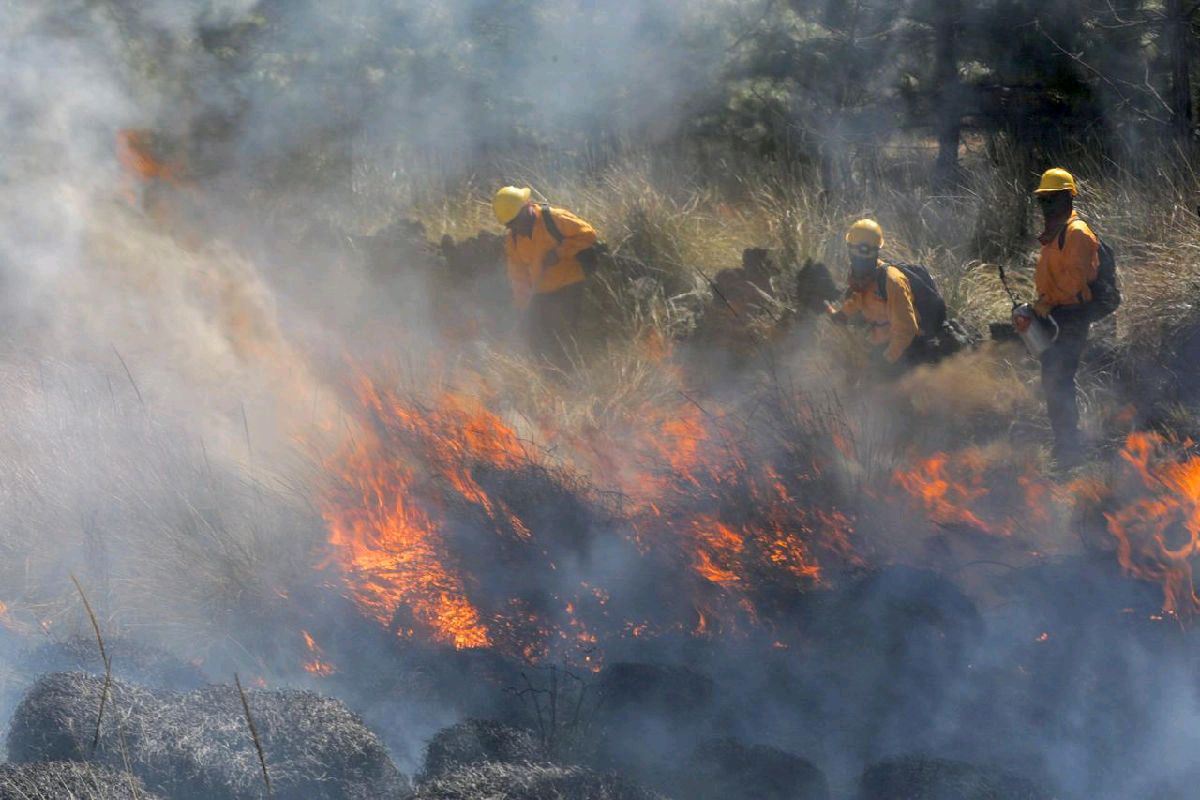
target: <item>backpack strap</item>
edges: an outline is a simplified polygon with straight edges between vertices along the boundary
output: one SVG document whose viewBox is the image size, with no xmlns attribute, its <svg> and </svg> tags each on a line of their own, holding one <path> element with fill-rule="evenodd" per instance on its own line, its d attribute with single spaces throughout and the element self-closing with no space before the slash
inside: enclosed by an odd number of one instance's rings
<svg viewBox="0 0 1200 800">
<path fill-rule="evenodd" d="M 565 239 L 553 217 L 550 205 L 546 203 L 540 204 L 542 220 L 547 231 L 556 242 L 561 245 Z"/>
<path fill-rule="evenodd" d="M 1083 223 L 1096 238 L 1099 239 L 1099 235 L 1088 221 L 1077 215 L 1074 220 L 1068 220 L 1062 227 L 1058 235 L 1058 247 L 1060 251 L 1064 249 L 1066 237 L 1070 229 L 1073 222 L 1078 222 Z"/>
<path fill-rule="evenodd" d="M 881 299 L 887 300 L 887 268 L 893 266 L 885 261 L 883 266 L 876 269 L 877 293 Z"/>
</svg>

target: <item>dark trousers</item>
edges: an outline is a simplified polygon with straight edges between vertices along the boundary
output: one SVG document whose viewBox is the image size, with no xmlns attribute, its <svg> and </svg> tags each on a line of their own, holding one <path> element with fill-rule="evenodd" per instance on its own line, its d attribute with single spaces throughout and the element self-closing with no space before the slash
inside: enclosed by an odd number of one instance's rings
<svg viewBox="0 0 1200 800">
<path fill-rule="evenodd" d="M 1055 439 L 1055 450 L 1062 455 L 1080 449 L 1079 414 L 1077 397 L 1076 376 L 1082 354 L 1086 346 L 1090 324 L 1081 312 L 1060 309 L 1051 313 L 1060 327 L 1057 341 L 1041 355 L 1042 386 L 1046 401 L 1047 411 Z"/>
<path fill-rule="evenodd" d="M 578 325 L 584 297 L 584 282 L 577 282 L 551 293 L 535 294 L 531 300 L 526 327 L 530 351 L 537 357 L 545 359 L 562 368 L 569 364 L 573 335 Z"/>
</svg>

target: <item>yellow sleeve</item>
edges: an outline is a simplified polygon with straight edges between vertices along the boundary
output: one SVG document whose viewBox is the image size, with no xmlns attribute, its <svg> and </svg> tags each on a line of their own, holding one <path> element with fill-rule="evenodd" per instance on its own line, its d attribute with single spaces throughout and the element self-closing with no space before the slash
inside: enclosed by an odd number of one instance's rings
<svg viewBox="0 0 1200 800">
<path fill-rule="evenodd" d="M 557 245 L 560 260 L 566 261 L 572 259 L 580 252 L 596 244 L 597 238 L 596 230 L 588 223 L 565 209 L 551 208 L 551 213 L 557 227 L 563 238 L 563 242 Z"/>
<path fill-rule="evenodd" d="M 511 234 L 506 234 L 505 244 L 506 266 L 514 303 L 517 308 L 524 309 L 529 305 L 533 291 L 533 279 L 529 265 L 524 263 L 519 257 Z"/>
<path fill-rule="evenodd" d="M 1086 299 L 1090 299 L 1088 285 L 1096 280 L 1098 274 L 1099 258 L 1099 241 L 1084 222 L 1069 226 L 1065 239 L 1063 255 L 1061 262 L 1068 275 L 1063 275 L 1060 284 L 1069 286 Z"/>
<path fill-rule="evenodd" d="M 887 267 L 887 299 L 890 330 L 890 341 L 884 356 L 889 363 L 895 363 L 903 354 L 919 333 L 919 324 L 909 281 L 905 275 L 893 267 Z"/>
</svg>

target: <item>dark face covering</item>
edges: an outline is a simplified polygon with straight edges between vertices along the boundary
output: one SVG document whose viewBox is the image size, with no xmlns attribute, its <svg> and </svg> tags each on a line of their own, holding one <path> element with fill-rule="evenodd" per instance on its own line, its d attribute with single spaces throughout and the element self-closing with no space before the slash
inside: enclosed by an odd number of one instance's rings
<svg viewBox="0 0 1200 800">
<path fill-rule="evenodd" d="M 1069 191 L 1061 191 L 1040 195 L 1036 198 L 1042 211 L 1044 220 L 1044 230 L 1039 239 L 1044 244 L 1050 243 L 1057 235 L 1063 224 L 1065 224 L 1073 210 L 1073 199 Z"/>
<path fill-rule="evenodd" d="M 857 256 L 850 256 L 850 271 L 849 282 L 852 288 L 857 291 L 862 291 L 869 287 L 874 280 L 876 270 L 878 266 L 878 256 L 867 257 Z"/>
<path fill-rule="evenodd" d="M 519 235 L 528 237 L 532 235 L 534 223 L 534 216 L 530 206 L 526 205 L 518 214 L 507 226 L 514 236 Z"/>
</svg>

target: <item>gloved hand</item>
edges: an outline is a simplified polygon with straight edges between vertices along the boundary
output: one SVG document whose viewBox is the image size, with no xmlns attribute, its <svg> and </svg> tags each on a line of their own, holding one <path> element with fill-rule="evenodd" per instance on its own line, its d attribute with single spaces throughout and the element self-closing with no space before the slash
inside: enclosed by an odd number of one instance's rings
<svg viewBox="0 0 1200 800">
<path fill-rule="evenodd" d="M 550 249 L 543 258 L 541 265 L 543 269 L 547 269 L 559 263 L 560 257 L 557 249 Z"/>
<path fill-rule="evenodd" d="M 1034 304 L 1033 309 L 1038 316 L 1044 318 L 1049 315 L 1053 307 L 1048 301 L 1040 300 Z"/>
<path fill-rule="evenodd" d="M 824 304 L 829 319 L 835 324 L 844 325 L 848 324 L 848 320 L 847 315 L 842 312 L 838 307 L 826 300 Z"/>
</svg>

